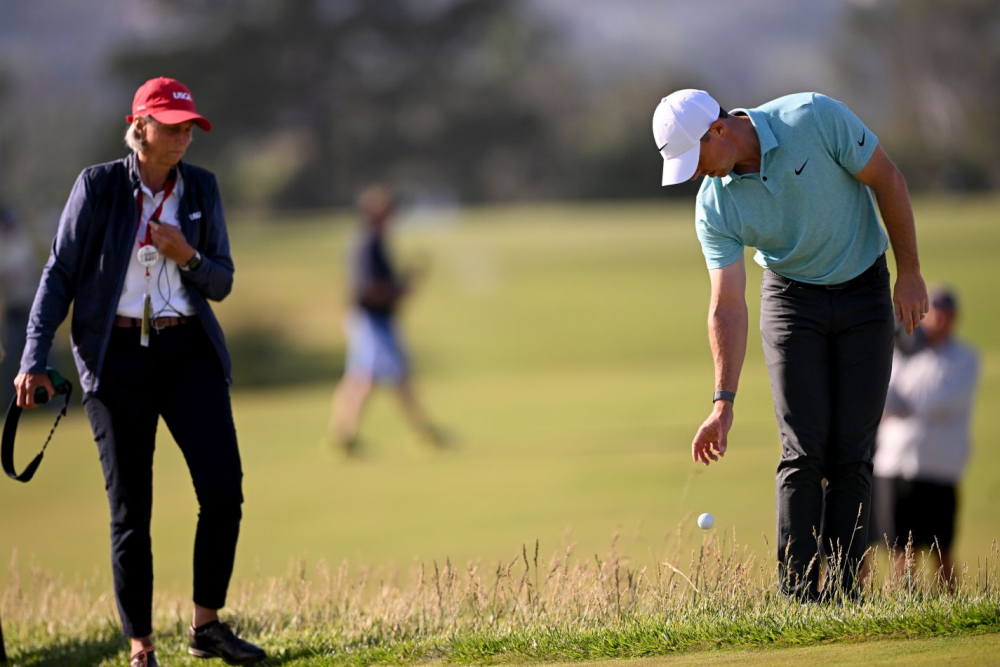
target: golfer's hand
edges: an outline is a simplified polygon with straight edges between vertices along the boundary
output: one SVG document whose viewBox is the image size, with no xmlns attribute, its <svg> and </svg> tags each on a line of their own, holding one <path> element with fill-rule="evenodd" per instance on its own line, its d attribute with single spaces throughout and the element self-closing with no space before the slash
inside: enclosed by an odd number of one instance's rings
<svg viewBox="0 0 1000 667">
<path fill-rule="evenodd" d="M 728 433 L 732 426 L 734 416 L 732 404 L 726 401 L 715 401 L 712 412 L 699 429 L 692 443 L 692 457 L 695 462 L 701 462 L 707 465 L 712 461 L 718 461 L 720 457 L 724 456 L 727 448 L 727 441 Z"/>
<path fill-rule="evenodd" d="M 171 259 L 181 266 L 187 265 L 195 255 L 195 249 L 188 242 L 179 228 L 150 220 L 149 225 L 153 244 L 162 254 Z"/>
<path fill-rule="evenodd" d="M 33 409 L 38 407 L 34 398 L 35 390 L 39 387 L 45 387 L 48 393 L 49 400 L 56 394 L 50 378 L 47 373 L 30 374 L 24 373 L 19 373 L 14 380 L 18 407 L 25 409 Z"/>
<path fill-rule="evenodd" d="M 923 279 L 919 272 L 899 274 L 896 281 L 893 292 L 893 301 L 896 319 L 905 325 L 907 334 L 911 333 L 920 323 L 929 309 L 929 302 L 926 287 Z"/>
</svg>

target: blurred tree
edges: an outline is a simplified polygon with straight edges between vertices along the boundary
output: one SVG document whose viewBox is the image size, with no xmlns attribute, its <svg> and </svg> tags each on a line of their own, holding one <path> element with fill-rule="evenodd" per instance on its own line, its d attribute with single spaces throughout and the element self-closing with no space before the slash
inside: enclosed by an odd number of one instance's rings
<svg viewBox="0 0 1000 667">
<path fill-rule="evenodd" d="M 411 190 L 449 190 L 467 200 L 551 197 L 558 194 L 558 151 L 532 84 L 545 54 L 546 36 L 542 27 L 518 14 L 516 0 L 419 2 L 403 0 L 359 1 L 289 0 L 277 3 L 225 3 L 208 10 L 203 3 L 170 3 L 175 10 L 199 13 L 206 24 L 226 27 L 200 40 L 177 47 L 128 47 L 114 60 L 114 70 L 131 86 L 159 74 L 176 77 L 192 87 L 201 111 L 214 120 L 212 158 L 230 196 L 242 204 L 283 207 L 308 207 L 349 203 L 360 186 L 373 180 L 389 180 Z"/>
<path fill-rule="evenodd" d="M 1000 110 L 1000 16 L 996 0 L 854 0 L 847 14 L 839 50 L 840 68 L 847 81 L 872 102 L 868 106 L 881 108 L 888 116 L 878 125 L 880 137 L 905 172 L 913 188 L 930 187 L 956 190 L 1000 187 L 1000 170 L 995 159 L 996 146 L 1000 145 L 1000 129 L 995 120 Z"/>
</svg>

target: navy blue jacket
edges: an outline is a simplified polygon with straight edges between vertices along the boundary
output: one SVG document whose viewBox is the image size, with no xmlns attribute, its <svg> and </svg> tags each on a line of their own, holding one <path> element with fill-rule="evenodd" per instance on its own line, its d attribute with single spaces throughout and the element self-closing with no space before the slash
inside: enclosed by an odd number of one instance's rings
<svg viewBox="0 0 1000 667">
<path fill-rule="evenodd" d="M 59 227 L 34 300 L 20 370 L 25 373 L 44 373 L 54 334 L 74 303 L 71 330 L 72 347 L 84 392 L 95 392 L 99 386 L 102 366 L 135 241 L 138 218 L 136 199 L 140 186 L 137 159 L 133 153 L 126 158 L 86 168 L 76 180 L 60 220 Z M 203 261 L 196 269 L 181 272 L 183 282 L 200 321 L 219 356 L 227 381 L 231 381 L 231 362 L 220 326 L 207 300 L 221 301 L 231 292 L 234 270 L 217 182 L 212 172 L 181 162 L 178 166 L 185 185 L 177 214 L 186 240 L 201 253 Z"/>
</svg>

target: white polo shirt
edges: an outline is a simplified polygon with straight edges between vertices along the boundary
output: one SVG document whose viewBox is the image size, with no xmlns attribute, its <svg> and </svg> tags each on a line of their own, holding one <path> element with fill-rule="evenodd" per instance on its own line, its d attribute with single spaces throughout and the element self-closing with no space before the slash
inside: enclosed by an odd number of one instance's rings
<svg viewBox="0 0 1000 667">
<path fill-rule="evenodd" d="M 137 255 L 141 240 L 145 239 L 148 222 L 163 199 L 163 191 L 154 195 L 148 186 L 142 184 L 142 211 L 129 262 L 125 282 L 116 313 L 124 317 L 142 318 L 143 300 L 147 290 L 146 269 L 139 263 Z M 182 281 L 178 264 L 162 255 L 160 260 L 150 268 L 149 290 L 154 318 L 180 315 L 189 316 L 195 313 Z M 179 228 L 178 208 L 184 191 L 183 179 L 178 170 L 176 186 L 164 204 L 159 218 L 162 223 Z"/>
<path fill-rule="evenodd" d="M 953 340 L 936 347 L 928 347 L 909 356 L 895 354 L 886 403 L 886 411 L 878 431 L 878 442 L 874 460 L 874 474 L 883 477 L 897 477 L 948 484 L 959 484 L 971 451 L 970 430 L 974 395 L 979 375 L 979 355 L 967 345 Z"/>
</svg>

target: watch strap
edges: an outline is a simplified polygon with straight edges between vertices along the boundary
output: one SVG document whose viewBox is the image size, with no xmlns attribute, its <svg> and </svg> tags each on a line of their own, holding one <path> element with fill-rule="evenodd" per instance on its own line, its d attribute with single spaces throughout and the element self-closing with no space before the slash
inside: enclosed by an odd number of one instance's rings
<svg viewBox="0 0 1000 667">
<path fill-rule="evenodd" d="M 187 264 L 179 267 L 182 271 L 191 271 L 198 268 L 202 262 L 202 257 L 199 251 L 196 250 L 195 254 Z"/>
<path fill-rule="evenodd" d="M 733 403 L 735 402 L 736 393 L 731 391 L 720 390 L 714 392 L 713 399 L 713 403 L 718 401 L 723 400 Z"/>
</svg>

